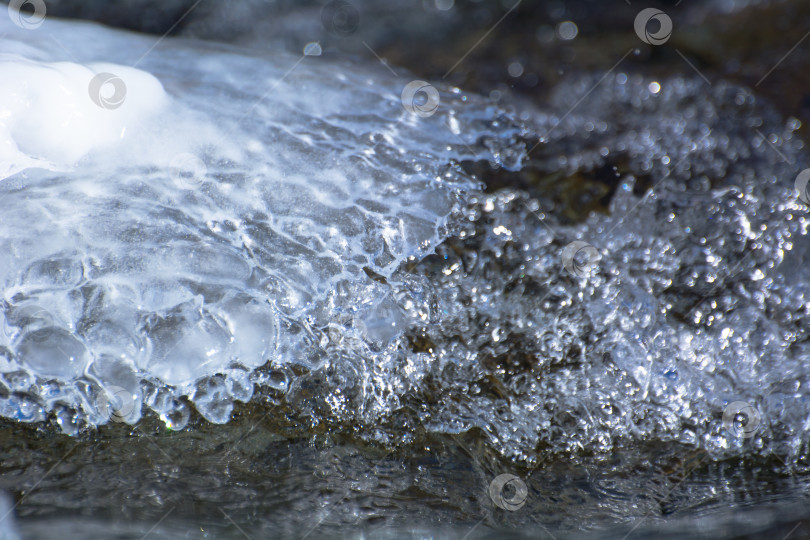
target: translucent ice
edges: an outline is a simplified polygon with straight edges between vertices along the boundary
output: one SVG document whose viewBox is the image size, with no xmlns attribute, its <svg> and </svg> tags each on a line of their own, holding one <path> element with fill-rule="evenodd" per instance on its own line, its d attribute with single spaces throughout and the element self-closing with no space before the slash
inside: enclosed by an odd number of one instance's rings
<svg viewBox="0 0 810 540">
<path fill-rule="evenodd" d="M 437 113 L 423 117 L 407 112 L 400 100 L 408 80 L 391 80 L 384 69 L 328 62 L 324 56 L 260 55 L 193 42 L 148 40 L 91 26 L 48 21 L 45 27 L 71 54 L 39 35 L 8 27 L 0 52 L 17 55 L 6 64 L 40 82 L 45 63 L 99 64 L 127 85 L 125 103 L 132 99 L 134 116 L 98 120 L 100 128 L 125 126 L 116 140 L 85 133 L 74 139 L 24 143 L 27 108 L 2 109 L 8 154 L 2 170 L 26 169 L 0 181 L 0 279 L 3 285 L 0 414 L 29 422 L 55 417 L 67 432 L 78 422 L 137 421 L 143 404 L 174 429 L 187 424 L 190 401 L 209 421 L 226 422 L 236 401 L 254 400 L 266 409 L 268 423 L 303 430 L 323 423 L 377 443 L 402 446 L 426 433 L 479 433 L 503 456 L 536 464 L 551 454 L 595 453 L 659 443 L 699 447 L 715 458 L 742 452 L 776 453 L 786 464 L 806 462 L 808 454 L 810 298 L 807 243 L 808 209 L 794 189 L 796 174 L 809 163 L 796 120 L 782 118 L 747 89 L 718 81 L 709 88 L 698 76 L 650 80 L 622 73 L 565 79 L 545 103 L 521 111 L 522 125 L 481 98 L 442 88 Z M 533 193 L 508 190 L 482 196 L 456 163 L 484 158 L 523 170 Z M 113 115 L 121 113 L 115 85 L 94 102 L 90 77 L 87 100 Z M 565 208 L 542 187 L 570 181 Z M 599 194 L 595 213 L 576 207 L 592 187 Z M 527 165 L 519 137 L 535 146 Z M 42 99 L 63 99 L 43 88 Z"/>
<path fill-rule="evenodd" d="M 302 325 L 321 324 L 362 307 L 368 284 L 390 275 L 404 260 L 429 254 L 447 233 L 447 218 L 476 184 L 454 164 L 460 159 L 495 157 L 481 142 L 495 135 L 508 140 L 508 127 L 498 127 L 491 110 L 450 90 L 443 93 L 442 109 L 429 118 L 407 112 L 400 97 L 407 80 L 394 80 L 381 68 L 325 63 L 320 57 L 249 53 L 194 42 L 148 39 L 87 24 L 48 20 L 40 29 L 21 30 L 0 16 L 0 187 L 0 282 L 3 292 L 3 333 L 0 344 L 7 387 L 24 375 L 53 389 L 48 395 L 25 388 L 34 412 L 22 412 L 16 395 L 3 410 L 20 419 L 38 419 L 53 409 L 76 409 L 81 420 L 104 423 L 115 408 L 115 420 L 137 421 L 143 402 L 165 418 L 183 418 L 181 396 L 189 396 L 204 416 L 216 422 L 228 421 L 233 399 L 249 400 L 253 393 L 252 371 L 261 366 L 294 362 L 313 368 L 322 361 L 301 352 Z M 389 339 L 401 328 L 374 329 L 374 334 Z"/>
</svg>

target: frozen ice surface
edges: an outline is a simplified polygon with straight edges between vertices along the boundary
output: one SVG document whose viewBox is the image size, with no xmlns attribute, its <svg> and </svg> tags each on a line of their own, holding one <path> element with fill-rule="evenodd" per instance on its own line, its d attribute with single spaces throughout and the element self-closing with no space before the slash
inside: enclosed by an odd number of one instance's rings
<svg viewBox="0 0 810 540">
<path fill-rule="evenodd" d="M 395 80 L 380 66 L 327 64 L 317 57 L 252 53 L 201 43 L 146 38 L 93 25 L 51 20 L 36 30 L 21 30 L 2 17 L 0 27 L 0 163 L 0 278 L 3 294 L 0 354 L 5 381 L 4 414 L 23 420 L 39 420 L 50 411 L 79 411 L 59 416 L 68 432 L 76 422 L 105 423 L 114 409 L 116 419 L 137 422 L 143 402 L 177 428 L 188 416 L 180 397 L 189 396 L 206 419 L 227 422 L 234 400 L 248 401 L 252 397 L 256 367 L 292 363 L 316 368 L 323 360 L 309 357 L 299 345 L 303 326 L 321 325 L 368 302 L 370 276 L 389 276 L 403 261 L 430 253 L 448 232 L 448 218 L 477 183 L 459 169 L 458 159 L 499 159 L 482 142 L 490 138 L 509 139 L 509 126 L 499 127 L 489 106 L 444 88 L 442 109 L 427 119 L 405 111 L 400 95 L 407 80 Z M 391 329 L 374 328 L 373 334 L 393 336 Z"/>
<path fill-rule="evenodd" d="M 416 441 L 424 431 L 453 434 L 478 430 L 502 456 L 536 464 L 556 454 L 595 453 L 659 442 L 701 448 L 716 458 L 742 452 L 774 453 L 787 463 L 806 466 L 810 428 L 808 341 L 810 310 L 806 204 L 794 192 L 795 175 L 809 163 L 795 120 L 782 118 L 749 90 L 718 81 L 710 87 L 698 77 L 651 80 L 622 73 L 565 80 L 548 102 L 521 112 L 522 125 L 481 98 L 442 88 L 440 111 L 425 119 L 405 113 L 399 98 L 407 80 L 394 80 L 380 68 L 330 63 L 319 57 L 258 54 L 192 42 L 167 40 L 145 55 L 154 42 L 92 26 L 48 21 L 48 27 L 75 59 L 38 34 L 2 27 L 4 62 L 40 81 L 49 62 L 105 63 L 104 70 L 132 77 L 132 116 L 84 118 L 115 135 L 115 142 L 90 130 L 72 140 L 23 140 L 25 114 L 40 123 L 52 120 L 25 102 L 1 118 L 6 171 L 27 168 L 0 182 L 0 275 L 4 289 L 3 395 L 0 414 L 32 422 L 52 412 L 68 432 L 79 422 L 103 423 L 113 402 L 120 421 L 137 422 L 142 406 L 152 409 L 171 427 L 184 427 L 190 415 L 186 397 L 209 421 L 227 422 L 235 401 L 253 400 L 268 408 L 268 422 L 303 430 L 323 423 L 363 439 L 397 446 Z M 483 159 L 512 168 L 531 167 L 537 177 L 611 174 L 614 187 L 602 211 L 574 221 L 542 194 L 506 190 L 483 196 L 456 163 Z M 593 267 L 573 276 L 560 257 L 575 240 L 594 245 Z M 38 99 L 77 103 L 47 88 Z M 521 139 L 536 147 L 527 163 L 519 151 Z M 89 70 L 59 68 L 69 82 Z M 137 102 L 137 86 L 151 98 Z M 124 106 L 103 112 L 127 114 Z"/>
</svg>

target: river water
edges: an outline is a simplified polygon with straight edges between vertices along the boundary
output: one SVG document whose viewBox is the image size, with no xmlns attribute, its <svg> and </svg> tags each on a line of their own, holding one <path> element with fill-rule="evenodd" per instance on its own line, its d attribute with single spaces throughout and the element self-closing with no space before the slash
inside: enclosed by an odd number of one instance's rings
<svg viewBox="0 0 810 540">
<path fill-rule="evenodd" d="M 471 74 L 469 92 L 438 76 L 429 82 L 401 67 L 358 56 L 352 47 L 313 40 L 293 51 L 286 33 L 271 50 L 257 50 L 255 35 L 228 36 L 212 14 L 165 39 L 108 29 L 92 23 L 0 17 L 0 281 L 3 287 L 0 342 L 0 485 L 8 495 L 3 521 L 9 538 L 65 538 L 466 537 L 732 537 L 806 534 L 810 402 L 807 174 L 802 120 L 747 85 L 690 67 L 675 73 L 626 69 L 620 63 L 647 54 L 634 43 L 612 70 L 566 69 L 539 100 L 519 84 L 486 92 Z M 331 4 L 314 20 L 333 36 L 357 31 L 352 4 Z M 558 41 L 574 41 L 579 31 L 562 21 L 553 30 Z M 506 65 L 511 78 L 523 78 L 525 59 Z M 195 40 L 208 32 L 239 46 Z"/>
</svg>

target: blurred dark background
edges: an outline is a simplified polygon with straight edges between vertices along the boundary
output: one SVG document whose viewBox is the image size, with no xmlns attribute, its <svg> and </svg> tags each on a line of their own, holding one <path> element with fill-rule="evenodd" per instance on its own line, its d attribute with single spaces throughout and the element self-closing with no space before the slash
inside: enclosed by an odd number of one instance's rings
<svg viewBox="0 0 810 540">
<path fill-rule="evenodd" d="M 46 0 L 49 16 L 94 20 L 107 25 L 160 35 L 173 35 L 220 41 L 268 51 L 283 49 L 300 54 L 307 43 L 320 42 L 325 55 L 345 55 L 373 60 L 375 55 L 428 81 L 442 81 L 501 99 L 517 98 L 542 99 L 559 79 L 571 73 L 608 70 L 629 50 L 635 50 L 622 64 L 622 70 L 662 76 L 683 73 L 693 77 L 696 71 L 710 82 L 721 78 L 755 88 L 759 94 L 770 98 L 784 115 L 810 121 L 810 43 L 807 39 L 810 2 L 802 0 L 735 0 L 632 2 L 628 0 L 499 0 L 398 0 L 394 2 L 359 0 L 333 2 L 306 0 L 239 0 L 224 2 L 212 0 Z M 666 48 L 643 44 L 634 33 L 633 22 L 637 13 L 645 7 L 658 7 L 672 18 L 674 30 Z M 779 67 L 762 80 L 778 63 Z"/>
</svg>

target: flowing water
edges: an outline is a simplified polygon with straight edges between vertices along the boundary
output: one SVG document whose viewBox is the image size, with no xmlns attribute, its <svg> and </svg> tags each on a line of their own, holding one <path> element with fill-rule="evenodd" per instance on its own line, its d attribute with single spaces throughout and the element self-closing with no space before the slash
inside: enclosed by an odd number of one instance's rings
<svg viewBox="0 0 810 540">
<path fill-rule="evenodd" d="M 795 118 L 785 118 L 748 88 L 693 76 L 648 77 L 623 72 L 565 77 L 544 101 L 509 109 L 495 100 L 436 83 L 419 102 L 406 80 L 375 64 L 327 57 L 313 44 L 302 54 L 264 53 L 174 37 L 159 41 L 86 23 L 57 21 L 27 31 L 0 17 L 0 278 L 1 284 L 0 413 L 4 418 L 0 483 L 16 500 L 7 504 L 23 538 L 142 538 L 241 538 L 367 535 L 407 537 L 524 534 L 549 537 L 683 535 L 712 537 L 789 531 L 806 516 L 810 419 L 808 193 L 796 176 L 810 161 Z M 508 183 L 520 173 L 536 179 L 532 188 L 483 191 L 482 181 Z M 560 185 L 581 198 L 561 201 Z"/>
</svg>

